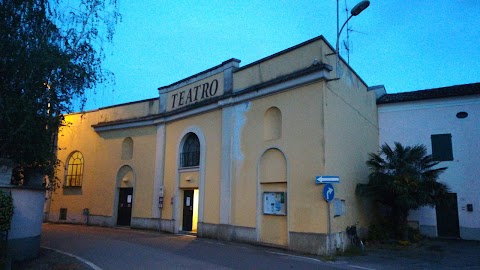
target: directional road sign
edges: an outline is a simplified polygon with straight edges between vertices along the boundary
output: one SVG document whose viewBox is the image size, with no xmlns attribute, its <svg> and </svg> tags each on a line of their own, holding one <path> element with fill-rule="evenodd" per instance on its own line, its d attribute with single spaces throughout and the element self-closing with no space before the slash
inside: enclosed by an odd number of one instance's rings
<svg viewBox="0 0 480 270">
<path fill-rule="evenodd" d="M 334 197 L 334 190 L 333 186 L 329 183 L 326 183 L 323 189 L 323 195 L 324 199 L 328 202 L 332 201 Z"/>
<path fill-rule="evenodd" d="M 340 177 L 338 176 L 316 176 L 315 178 L 315 182 L 316 184 L 333 183 L 339 183 L 340 181 Z"/>
</svg>

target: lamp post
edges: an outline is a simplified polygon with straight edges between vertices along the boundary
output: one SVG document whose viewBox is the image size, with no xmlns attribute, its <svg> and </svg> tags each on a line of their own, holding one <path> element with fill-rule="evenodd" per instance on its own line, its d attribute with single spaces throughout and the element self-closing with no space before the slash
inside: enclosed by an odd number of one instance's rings
<svg viewBox="0 0 480 270">
<path fill-rule="evenodd" d="M 339 28 L 339 0 L 337 0 L 337 29 L 336 50 L 336 68 L 338 72 L 339 59 L 340 55 L 339 54 L 339 39 L 342 31 L 345 26 L 352 17 L 358 15 L 370 5 L 370 1 L 366 0 L 364 0 L 355 5 L 351 11 L 351 14 L 344 23 L 340 29 Z"/>
</svg>

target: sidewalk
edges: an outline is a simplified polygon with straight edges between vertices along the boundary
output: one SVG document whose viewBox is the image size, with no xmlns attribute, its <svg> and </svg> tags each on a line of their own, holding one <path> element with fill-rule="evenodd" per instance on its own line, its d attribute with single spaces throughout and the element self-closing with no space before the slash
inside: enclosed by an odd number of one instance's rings
<svg viewBox="0 0 480 270">
<path fill-rule="evenodd" d="M 480 241 L 471 241 L 452 239 L 426 239 L 415 246 L 407 247 L 389 246 L 391 247 L 384 246 L 377 248 L 367 247 L 367 254 L 363 256 L 347 257 L 337 257 L 337 263 L 353 264 L 368 269 L 410 269 L 408 270 L 418 269 L 480 269 Z"/>
</svg>

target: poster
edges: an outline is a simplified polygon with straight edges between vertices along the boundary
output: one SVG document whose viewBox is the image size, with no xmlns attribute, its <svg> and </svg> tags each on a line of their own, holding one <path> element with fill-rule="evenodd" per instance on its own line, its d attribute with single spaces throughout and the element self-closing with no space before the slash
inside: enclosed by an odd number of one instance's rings
<svg viewBox="0 0 480 270">
<path fill-rule="evenodd" d="M 267 215 L 286 215 L 286 193 L 284 192 L 264 192 L 263 195 L 263 213 Z"/>
</svg>

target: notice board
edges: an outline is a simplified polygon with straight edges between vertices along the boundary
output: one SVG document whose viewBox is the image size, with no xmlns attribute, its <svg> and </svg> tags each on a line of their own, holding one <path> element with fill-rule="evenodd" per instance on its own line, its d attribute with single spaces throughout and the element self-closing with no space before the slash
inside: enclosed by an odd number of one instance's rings
<svg viewBox="0 0 480 270">
<path fill-rule="evenodd" d="M 263 195 L 263 213 L 266 215 L 286 215 L 286 193 L 284 192 L 264 192 Z"/>
</svg>

